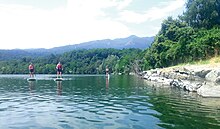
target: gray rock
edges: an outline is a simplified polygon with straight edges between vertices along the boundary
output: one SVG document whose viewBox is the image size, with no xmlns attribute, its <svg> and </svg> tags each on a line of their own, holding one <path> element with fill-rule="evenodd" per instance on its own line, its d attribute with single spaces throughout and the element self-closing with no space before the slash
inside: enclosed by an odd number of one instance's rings
<svg viewBox="0 0 220 129">
<path fill-rule="evenodd" d="M 220 84 L 220 76 L 218 76 L 215 81 L 215 83 Z"/>
<path fill-rule="evenodd" d="M 210 70 L 201 70 L 200 71 L 196 71 L 195 70 L 194 75 L 202 78 L 205 78 L 208 73 L 212 71 Z"/>
<path fill-rule="evenodd" d="M 213 82 L 218 78 L 219 75 L 220 77 L 220 70 L 213 70 L 210 72 L 205 76 L 206 80 Z"/>
<path fill-rule="evenodd" d="M 197 92 L 198 94 L 204 97 L 220 97 L 220 86 L 218 85 L 211 84 L 207 84 L 203 86 L 198 89 Z"/>
<path fill-rule="evenodd" d="M 187 90 L 191 92 L 196 92 L 198 88 L 199 89 L 203 84 L 201 83 L 191 83 L 187 86 L 189 87 L 186 87 Z"/>
<path fill-rule="evenodd" d="M 171 69 L 167 70 L 157 69 L 146 71 L 144 71 L 145 75 L 144 74 L 144 78 L 154 85 L 167 86 L 171 86 L 184 89 L 185 90 L 192 92 L 196 92 L 200 95 L 204 97 L 220 97 L 220 72 L 217 68 L 203 67 L 198 68 L 196 67 L 188 69 L 184 68 L 185 67 L 181 67 L 179 68 Z M 205 80 L 209 80 L 205 82 L 204 83 Z"/>
</svg>

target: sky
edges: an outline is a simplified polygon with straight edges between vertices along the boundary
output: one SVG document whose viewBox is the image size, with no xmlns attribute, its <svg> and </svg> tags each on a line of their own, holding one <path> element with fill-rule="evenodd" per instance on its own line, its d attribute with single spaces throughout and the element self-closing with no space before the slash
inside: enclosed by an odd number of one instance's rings
<svg viewBox="0 0 220 129">
<path fill-rule="evenodd" d="M 0 49 L 10 49 L 45 48 L 50 48 L 81 43 L 96 40 L 109 39 L 124 38 L 133 35 L 141 37 L 146 37 L 155 36 L 161 28 L 161 23 L 169 16 L 175 18 L 183 13 L 186 1 L 187 0 L 0 0 Z"/>
</svg>

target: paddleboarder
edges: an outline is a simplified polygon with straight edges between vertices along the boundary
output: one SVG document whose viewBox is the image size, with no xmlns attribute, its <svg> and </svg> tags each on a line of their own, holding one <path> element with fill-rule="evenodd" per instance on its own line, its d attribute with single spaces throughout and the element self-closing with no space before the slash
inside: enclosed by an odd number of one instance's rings
<svg viewBox="0 0 220 129">
<path fill-rule="evenodd" d="M 30 62 L 29 69 L 30 77 L 34 77 L 34 65 L 31 63 Z"/>
<path fill-rule="evenodd" d="M 110 76 L 109 75 L 109 69 L 107 65 L 106 67 L 106 77 Z"/>
<path fill-rule="evenodd" d="M 63 68 L 61 63 L 59 62 L 56 67 L 57 73 L 57 79 L 58 77 L 62 78 L 62 72 Z"/>
</svg>

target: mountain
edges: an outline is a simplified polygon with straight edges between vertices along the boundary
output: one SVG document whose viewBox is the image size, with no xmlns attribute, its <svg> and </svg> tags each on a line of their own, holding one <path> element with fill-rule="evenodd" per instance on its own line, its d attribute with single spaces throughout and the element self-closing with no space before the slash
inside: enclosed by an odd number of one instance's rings
<svg viewBox="0 0 220 129">
<path fill-rule="evenodd" d="M 120 38 L 112 40 L 108 39 L 91 41 L 78 44 L 64 46 L 51 48 L 52 49 L 26 49 L 26 51 L 33 53 L 33 52 L 37 53 L 41 52 L 42 53 L 46 53 L 61 54 L 65 52 L 72 51 L 70 50 L 85 49 L 103 48 L 113 48 L 117 49 L 132 48 L 146 49 L 147 48 L 151 45 L 154 39 L 154 37 L 138 37 L 134 35 L 132 35 L 126 38 Z"/>
<path fill-rule="evenodd" d="M 32 53 L 28 52 L 24 50 L 16 49 L 12 49 L 14 50 L 0 50 L 0 60 L 7 60 L 16 59 L 14 60 L 24 57 L 28 56 L 26 55 L 32 56 Z"/>
<path fill-rule="evenodd" d="M 108 39 L 91 41 L 78 44 L 64 46 L 51 48 L 52 49 L 46 49 L 42 48 L 36 49 L 20 49 L 4 50 L 0 50 L 0 60 L 8 60 L 21 58 L 26 57 L 38 57 L 47 55 L 52 54 L 60 54 L 74 50 L 81 49 L 85 49 L 104 48 L 112 48 L 116 49 L 133 48 L 145 49 L 149 47 L 152 43 L 154 39 L 154 37 L 138 37 L 134 35 L 132 35 L 126 38 L 120 38 L 112 40 Z"/>
<path fill-rule="evenodd" d="M 16 49 L 8 50 L 0 49 L 0 61 L 5 60 L 15 60 L 23 58 L 29 58 L 42 57 L 50 54 L 54 54 L 48 51 L 44 51 L 47 49 L 27 49 L 29 50 L 23 49 Z"/>
</svg>

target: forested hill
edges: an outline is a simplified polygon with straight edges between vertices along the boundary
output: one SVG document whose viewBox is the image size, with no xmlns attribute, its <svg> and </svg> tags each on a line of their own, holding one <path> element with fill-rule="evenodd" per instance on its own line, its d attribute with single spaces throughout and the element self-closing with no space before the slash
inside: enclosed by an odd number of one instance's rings
<svg viewBox="0 0 220 129">
<path fill-rule="evenodd" d="M 159 68 L 164 67 L 175 65 L 182 63 L 186 63 L 201 60 L 207 59 L 212 57 L 220 55 L 220 0 L 188 0 L 186 4 L 186 9 L 184 13 L 176 19 L 169 17 L 163 21 L 161 28 L 159 32 L 156 36 L 154 42 L 151 47 L 144 52 L 143 63 L 143 69 Z"/>
<path fill-rule="evenodd" d="M 49 49 L 42 49 L 44 48 L 36 49 L 22 49 L 4 50 L 0 50 L 0 60 L 7 60 L 24 58 L 34 58 L 47 56 L 51 54 L 62 54 L 66 52 L 69 52 L 73 50 L 87 49 L 106 48 L 122 49 L 131 48 L 145 49 L 149 47 L 152 43 L 154 39 L 154 37 L 139 37 L 132 35 L 126 38 L 120 38 L 112 40 L 109 39 L 92 41 L 78 44 L 73 45 L 69 45 L 65 46 L 57 47 Z"/>
<path fill-rule="evenodd" d="M 39 53 L 37 52 L 45 53 L 62 54 L 62 53 L 74 50 L 84 49 L 88 49 L 105 48 L 123 49 L 130 48 L 132 48 L 145 49 L 151 46 L 152 43 L 154 39 L 154 37 L 138 37 L 134 35 L 132 35 L 126 38 L 120 38 L 112 40 L 110 39 L 98 40 L 86 42 L 78 44 L 64 46 L 52 48 L 50 49 L 33 49 L 27 50 L 25 51 L 32 52 Z"/>
<path fill-rule="evenodd" d="M 123 50 L 116 49 L 112 49 L 108 48 L 110 49 L 93 49 L 85 50 L 87 49 L 75 50 L 62 54 L 58 54 L 56 55 L 52 54 L 47 56 L 35 58 L 32 58 L 28 57 L 28 58 L 24 57 L 20 59 L 7 61 L 0 61 L 0 73 L 3 74 L 24 74 L 29 72 L 28 69 L 28 65 L 29 65 L 31 61 L 35 66 L 35 72 L 41 74 L 55 74 L 56 72 L 56 68 L 55 70 L 56 65 L 59 61 L 63 64 L 64 68 L 64 73 L 69 74 L 104 74 L 106 66 L 110 69 L 110 73 L 117 73 L 128 74 L 131 72 L 139 72 L 140 70 L 138 65 L 139 57 L 139 56 L 142 51 L 141 49 L 121 49 Z"/>
<path fill-rule="evenodd" d="M 29 51 L 31 52 L 25 50 L 17 49 L 13 49 L 11 50 L 0 50 L 0 61 L 4 61 L 15 60 L 20 59 L 26 57 L 34 57 L 32 58 L 38 57 L 42 57 L 49 54 L 50 53 L 34 52 Z"/>
</svg>

